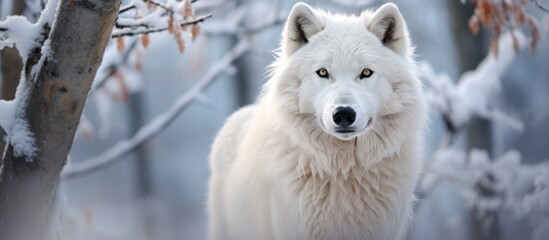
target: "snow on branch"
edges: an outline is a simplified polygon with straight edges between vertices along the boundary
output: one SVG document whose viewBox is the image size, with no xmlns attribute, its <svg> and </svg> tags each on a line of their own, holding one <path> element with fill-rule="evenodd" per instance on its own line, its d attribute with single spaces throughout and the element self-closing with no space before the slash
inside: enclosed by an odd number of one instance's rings
<svg viewBox="0 0 549 240">
<path fill-rule="evenodd" d="M 201 92 L 211 84 L 216 79 L 219 74 L 223 72 L 237 59 L 248 50 L 249 47 L 247 38 L 243 38 L 219 61 L 211 66 L 203 78 L 198 81 L 184 94 L 174 103 L 170 109 L 155 118 L 149 123 L 141 128 L 132 138 L 118 143 L 113 147 L 98 156 L 85 160 L 80 163 L 76 163 L 69 165 L 62 173 L 62 177 L 67 178 L 71 178 L 83 175 L 108 166 L 122 160 L 122 157 L 128 154 L 140 145 L 159 134 L 172 123 L 177 116 L 192 102 L 201 96 Z"/>
<path fill-rule="evenodd" d="M 514 60 L 519 50 L 527 47 L 529 39 L 516 29 L 502 34 L 498 38 L 497 49 L 492 48 L 490 52 L 474 70 L 462 74 L 456 85 L 447 73 L 435 73 L 431 65 L 425 62 L 421 63 L 420 67 L 426 80 L 427 87 L 426 92 L 427 98 L 433 107 L 441 114 L 446 125 L 446 138 L 444 143 L 440 145 L 427 169 L 427 173 L 420 183 L 418 189 L 420 198 L 426 198 L 440 182 L 446 181 L 455 186 L 463 200 L 467 203 L 469 207 L 474 208 L 478 218 L 486 225 L 493 224 L 493 213 L 502 210 L 512 212 L 514 217 L 525 217 L 532 218 L 540 212 L 544 212 L 535 227 L 534 239 L 542 239 L 535 236 L 546 236 L 547 230 L 545 226 L 549 226 L 549 184 L 546 175 L 548 171 L 549 163 L 545 162 L 535 165 L 522 164 L 521 154 L 517 151 L 511 150 L 496 158 L 491 159 L 487 151 L 478 149 L 472 150 L 467 157 L 466 152 L 448 147 L 453 137 L 461 130 L 466 128 L 474 115 L 488 120 L 501 122 L 512 128 L 521 131 L 524 127 L 521 121 L 511 117 L 495 108 L 495 97 L 501 87 L 501 79 Z"/>
<path fill-rule="evenodd" d="M 427 98 L 431 103 L 442 115 L 446 123 L 447 128 L 450 132 L 454 132 L 464 128 L 473 116 L 496 120 L 501 122 L 519 131 L 523 129 L 523 125 L 520 121 L 508 116 L 494 108 L 493 103 L 494 97 L 501 87 L 501 79 L 517 54 L 511 47 L 516 41 L 519 49 L 525 48 L 527 41 L 526 37 L 519 31 L 514 31 L 503 34 L 499 39 L 498 48 L 499 55 L 497 57 L 492 50 L 484 60 L 480 63 L 476 69 L 463 74 L 456 85 L 446 73 L 436 74 L 431 65 L 426 62 L 421 63 L 420 67 L 427 81 Z"/>
<path fill-rule="evenodd" d="M 120 16 L 115 24 L 111 37 L 116 38 L 119 49 L 123 49 L 124 47 L 121 37 L 141 35 L 144 47 L 148 44 L 148 34 L 167 31 L 173 36 L 178 46 L 179 51 L 183 52 L 185 48 L 185 43 L 181 35 L 185 32 L 189 33 L 194 41 L 201 31 L 199 24 L 213 15 L 207 14 L 197 17 L 191 3 L 196 1 L 188 0 L 184 0 L 178 3 L 174 0 L 170 0 L 165 3 L 149 0 L 134 0 L 128 5 L 121 8 L 119 12 Z M 130 16 L 127 14 L 129 10 L 134 10 L 134 14 Z"/>
<path fill-rule="evenodd" d="M 248 39 L 254 35 L 273 26 L 283 23 L 287 17 L 279 15 L 279 8 L 275 6 L 274 15 L 257 25 L 246 28 L 242 26 L 239 31 L 230 32 L 240 40 L 222 59 L 210 67 L 205 76 L 183 95 L 179 98 L 169 110 L 154 119 L 148 124 L 144 126 L 130 139 L 120 142 L 113 147 L 95 157 L 67 166 L 62 174 L 63 177 L 68 178 L 78 177 L 109 166 L 114 163 L 120 161 L 126 155 L 148 140 L 154 137 L 163 131 L 191 102 L 195 101 L 206 102 L 202 92 L 216 77 L 220 73 L 232 70 L 232 62 L 247 51 L 253 50 L 253 47 L 248 45 Z M 104 70 L 99 72 L 104 72 L 104 80 L 110 78 L 124 62 L 123 60 L 117 59 Z M 96 89 L 106 81 L 97 81 L 91 89 Z M 131 42 L 133 47 L 135 42 Z M 127 56 L 126 51 L 123 56 Z"/>
<path fill-rule="evenodd" d="M 7 139 L 13 150 L 13 156 L 23 158 L 29 162 L 37 154 L 38 150 L 35 143 L 34 134 L 30 129 L 26 115 L 25 105 L 28 99 L 30 89 L 35 79 L 34 74 L 42 65 L 44 61 L 50 54 L 48 37 L 54 18 L 59 0 L 50 0 L 42 11 L 40 17 L 37 22 L 33 24 L 26 18 L 22 16 L 10 16 L 4 21 L 0 23 L 0 27 L 6 31 L 0 31 L 0 50 L 6 47 L 15 47 L 18 51 L 26 66 L 15 95 L 15 99 L 11 101 L 0 100 L 0 124 L 7 135 Z"/>
<path fill-rule="evenodd" d="M 31 23 L 25 16 L 8 16 L 5 21 L 0 22 L 0 51 L 5 47 L 16 47 L 23 61 L 27 61 L 26 60 L 35 48 L 40 47 L 45 40 L 45 37 L 50 30 L 53 22 L 58 0 L 49 0 L 41 14 L 39 20 L 35 23 Z"/>
<path fill-rule="evenodd" d="M 146 4 L 154 5 L 155 6 L 163 9 L 167 11 L 168 12 L 172 12 L 172 10 L 164 5 L 165 4 L 156 1 L 150 0 L 146 0 Z M 121 8 L 119 11 L 120 14 L 136 8 L 136 3 L 134 2 L 131 3 Z M 191 3 L 197 2 L 199 0 L 192 0 Z"/>
<path fill-rule="evenodd" d="M 161 27 L 153 27 L 152 24 L 144 23 L 140 21 L 132 24 L 124 25 L 120 23 L 116 23 L 115 27 L 118 28 L 113 31 L 112 38 L 122 37 L 127 36 L 133 36 L 142 34 L 146 34 L 165 31 L 169 29 L 169 26 Z M 197 24 L 213 16 L 212 14 L 206 14 L 195 19 L 188 21 L 183 21 L 179 23 L 179 27 L 183 27 Z"/>
<path fill-rule="evenodd" d="M 438 150 L 435 154 L 431 165 L 419 187 L 419 191 L 425 196 L 429 194 L 439 182 L 446 181 L 457 188 L 459 194 L 468 207 L 476 209 L 477 217 L 483 220 L 485 224 L 490 224 L 493 220 L 488 213 L 503 210 L 512 213 L 514 217 L 539 217 L 541 222 L 549 223 L 549 165 L 546 161 L 535 165 L 523 164 L 521 154 L 515 150 L 508 151 L 498 158 L 491 160 L 486 150 L 474 149 L 467 156 L 461 151 L 450 148 Z M 544 231 L 543 224 L 537 224 L 536 232 Z"/>
</svg>

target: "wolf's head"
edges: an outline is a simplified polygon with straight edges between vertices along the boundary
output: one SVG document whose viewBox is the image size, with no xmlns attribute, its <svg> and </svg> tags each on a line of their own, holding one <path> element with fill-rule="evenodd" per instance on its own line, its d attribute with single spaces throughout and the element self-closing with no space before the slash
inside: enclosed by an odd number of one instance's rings
<svg viewBox="0 0 549 240">
<path fill-rule="evenodd" d="M 409 103 L 413 103 L 412 95 L 417 94 L 419 84 L 414 71 L 414 65 L 411 59 L 412 51 L 406 25 L 396 5 L 392 4 L 385 4 L 376 11 L 365 11 L 359 16 L 332 15 L 312 8 L 302 2 L 293 7 L 284 28 L 281 53 L 274 73 L 276 82 L 270 83 L 270 91 L 274 91 L 276 100 L 287 111 L 315 120 L 314 124 L 325 132 L 342 140 L 349 140 L 367 133 L 393 114 L 405 113 L 414 109 L 405 109 Z"/>
</svg>

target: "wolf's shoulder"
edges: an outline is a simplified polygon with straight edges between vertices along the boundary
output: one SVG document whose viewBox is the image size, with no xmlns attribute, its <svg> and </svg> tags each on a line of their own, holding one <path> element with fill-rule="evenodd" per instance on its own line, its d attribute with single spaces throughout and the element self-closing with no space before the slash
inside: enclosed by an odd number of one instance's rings
<svg viewBox="0 0 549 240">
<path fill-rule="evenodd" d="M 242 137 L 246 130 L 246 126 L 255 113 L 256 105 L 250 105 L 239 109 L 232 114 L 226 121 L 214 141 L 210 158 L 212 170 L 218 170 L 223 171 L 233 161 L 236 156 L 239 145 L 242 141 Z"/>
</svg>

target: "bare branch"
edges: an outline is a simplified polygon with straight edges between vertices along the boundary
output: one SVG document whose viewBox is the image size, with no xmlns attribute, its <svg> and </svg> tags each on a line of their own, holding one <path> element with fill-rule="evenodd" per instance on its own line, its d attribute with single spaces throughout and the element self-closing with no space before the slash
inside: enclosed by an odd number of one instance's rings
<svg viewBox="0 0 549 240">
<path fill-rule="evenodd" d="M 168 28 L 166 27 L 159 28 L 155 29 L 151 29 L 146 26 L 140 26 L 146 28 L 136 29 L 136 31 L 120 32 L 114 33 L 110 36 L 113 38 L 121 37 L 126 36 L 132 36 L 142 34 L 146 34 L 164 31 L 168 30 Z M 202 16 L 190 21 L 184 21 L 180 23 L 180 26 L 185 26 L 197 24 L 213 16 L 212 14 L 209 14 Z"/>
<path fill-rule="evenodd" d="M 97 156 L 68 166 L 62 173 L 62 177 L 68 179 L 84 175 L 109 166 L 123 159 L 122 157 L 128 154 L 140 145 L 154 137 L 160 133 L 171 124 L 178 115 L 192 102 L 200 95 L 202 91 L 210 85 L 217 77 L 221 73 L 249 49 L 247 38 L 242 38 L 221 60 L 211 66 L 204 77 L 200 80 L 175 102 L 171 108 L 144 126 L 130 139 L 120 142 L 108 150 Z"/>
</svg>

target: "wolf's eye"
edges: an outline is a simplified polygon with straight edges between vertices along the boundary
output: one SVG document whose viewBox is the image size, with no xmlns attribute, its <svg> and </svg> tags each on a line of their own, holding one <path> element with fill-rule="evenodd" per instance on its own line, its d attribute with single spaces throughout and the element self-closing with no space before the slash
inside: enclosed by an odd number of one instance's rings
<svg viewBox="0 0 549 240">
<path fill-rule="evenodd" d="M 329 78 L 329 76 L 328 71 L 324 68 L 322 68 L 316 71 L 316 72 L 319 77 L 324 78 Z"/>
<path fill-rule="evenodd" d="M 370 69 L 367 68 L 363 69 L 360 75 L 360 79 L 369 78 L 373 73 L 374 72 Z"/>
</svg>

